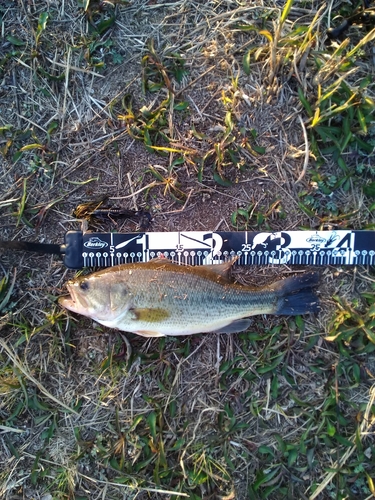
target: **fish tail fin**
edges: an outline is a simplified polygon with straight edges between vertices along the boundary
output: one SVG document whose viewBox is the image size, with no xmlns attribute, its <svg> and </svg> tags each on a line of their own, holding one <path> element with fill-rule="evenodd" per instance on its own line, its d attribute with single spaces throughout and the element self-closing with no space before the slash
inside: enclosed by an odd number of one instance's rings
<svg viewBox="0 0 375 500">
<path fill-rule="evenodd" d="M 318 298 L 313 288 L 317 286 L 320 278 L 319 273 L 312 273 L 306 273 L 300 276 L 292 277 L 287 278 L 276 283 L 276 291 L 278 298 L 275 314 L 278 315 L 299 315 L 309 313 L 317 313 L 320 309 Z"/>
</svg>

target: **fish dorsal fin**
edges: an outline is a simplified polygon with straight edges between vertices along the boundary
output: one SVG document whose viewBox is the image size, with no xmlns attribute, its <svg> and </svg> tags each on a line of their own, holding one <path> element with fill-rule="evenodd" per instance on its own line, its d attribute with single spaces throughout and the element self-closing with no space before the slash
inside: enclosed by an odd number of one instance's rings
<svg viewBox="0 0 375 500">
<path fill-rule="evenodd" d="M 230 275 L 231 269 L 234 263 L 239 259 L 238 255 L 231 260 L 230 261 L 219 264 L 215 264 L 205 265 L 201 267 L 209 271 L 213 272 L 222 278 L 229 281 L 230 279 Z"/>
<path fill-rule="evenodd" d="M 237 256 L 228 261 L 220 264 L 200 265 L 195 266 L 187 265 L 179 265 L 166 258 L 159 257 L 152 259 L 143 265 L 150 269 L 158 269 L 162 268 L 166 270 L 172 270 L 176 272 L 197 274 L 201 276 L 224 284 L 230 282 L 230 271 L 233 264 L 240 258 Z"/>
<path fill-rule="evenodd" d="M 159 256 L 154 258 L 153 258 L 146 262 L 142 262 L 141 264 L 146 268 L 153 269 L 157 269 L 161 267 L 162 266 L 167 266 L 171 264 L 172 264 L 171 260 L 167 258 Z"/>
<path fill-rule="evenodd" d="M 127 264 L 121 264 L 119 267 L 124 270 L 141 268 L 151 270 L 169 269 L 172 264 L 171 260 L 161 257 L 157 257 L 145 262 L 139 262 Z"/>
<path fill-rule="evenodd" d="M 148 263 L 160 264 L 164 264 L 170 262 L 170 260 L 165 257 L 158 256 L 158 257 L 153 258 L 148 261 Z"/>
</svg>

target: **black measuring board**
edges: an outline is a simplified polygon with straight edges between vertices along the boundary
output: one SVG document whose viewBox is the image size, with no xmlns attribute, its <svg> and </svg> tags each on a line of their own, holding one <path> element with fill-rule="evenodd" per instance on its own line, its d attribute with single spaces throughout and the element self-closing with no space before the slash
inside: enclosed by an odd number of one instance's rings
<svg viewBox="0 0 375 500">
<path fill-rule="evenodd" d="M 95 233 L 76 231 L 69 231 L 65 236 L 65 251 L 64 262 L 67 267 L 74 269 L 85 267 L 108 267 L 120 264 L 135 262 L 146 262 L 161 255 L 181 264 L 200 265 L 220 263 L 238 256 L 237 265 L 279 265 L 283 264 L 294 265 L 375 265 L 375 231 L 358 230 L 298 231 L 265 232 L 217 232 L 201 231 L 122 233 Z"/>
</svg>

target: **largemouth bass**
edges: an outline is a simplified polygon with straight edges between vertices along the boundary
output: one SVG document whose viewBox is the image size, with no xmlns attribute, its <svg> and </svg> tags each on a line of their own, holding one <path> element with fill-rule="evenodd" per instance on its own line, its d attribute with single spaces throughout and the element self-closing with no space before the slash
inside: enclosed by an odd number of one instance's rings
<svg viewBox="0 0 375 500">
<path fill-rule="evenodd" d="M 100 324 L 147 337 L 187 335 L 206 332 L 231 333 L 246 330 L 250 325 L 250 320 L 244 318 L 258 314 L 297 315 L 317 311 L 319 307 L 317 298 L 312 288 L 318 284 L 318 273 L 307 273 L 297 277 L 290 277 L 266 286 L 257 288 L 234 283 L 229 280 L 229 273 L 232 262 L 209 266 L 183 266 L 177 265 L 166 259 L 155 259 L 146 263 L 134 263 L 115 266 L 68 282 L 67 287 L 71 297 L 61 297 L 58 302 L 67 309 L 91 318 Z"/>
</svg>

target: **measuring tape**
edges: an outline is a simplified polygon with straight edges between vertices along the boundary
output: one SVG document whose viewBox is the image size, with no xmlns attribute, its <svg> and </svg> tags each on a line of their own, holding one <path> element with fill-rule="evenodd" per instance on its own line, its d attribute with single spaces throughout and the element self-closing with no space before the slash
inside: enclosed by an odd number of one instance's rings
<svg viewBox="0 0 375 500">
<path fill-rule="evenodd" d="M 184 231 L 180 232 L 105 233 L 95 233 L 76 231 L 68 231 L 65 236 L 65 244 L 60 247 L 64 263 L 68 268 L 77 269 L 84 267 L 105 267 L 134 262 L 146 262 L 161 255 L 179 264 L 200 265 L 220 263 L 238 256 L 237 265 L 279 265 L 283 264 L 294 265 L 322 266 L 331 265 L 375 265 L 375 231 L 359 230 L 328 231 L 233 232 Z"/>
</svg>

